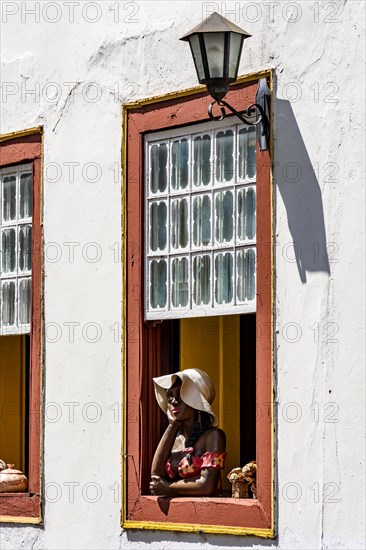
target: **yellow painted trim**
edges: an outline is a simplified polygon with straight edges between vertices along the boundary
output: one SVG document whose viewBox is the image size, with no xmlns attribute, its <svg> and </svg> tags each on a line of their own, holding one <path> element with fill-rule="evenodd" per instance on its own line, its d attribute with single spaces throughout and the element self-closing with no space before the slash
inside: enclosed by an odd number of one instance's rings
<svg viewBox="0 0 366 550">
<path fill-rule="evenodd" d="M 40 324 L 41 322 L 40 333 L 40 394 L 39 398 L 40 416 L 40 445 L 39 449 L 40 471 L 40 492 L 41 496 L 40 503 L 40 517 L 38 523 L 42 523 L 44 515 L 44 504 L 43 500 L 44 490 L 44 449 L 45 427 L 45 411 L 44 407 L 45 401 L 45 389 L 44 385 L 46 364 L 45 361 L 45 342 L 44 338 L 45 314 L 44 292 L 45 270 L 45 262 L 44 255 L 42 252 L 41 257 L 41 294 L 40 299 L 41 315 Z M 41 130 L 41 159 L 40 182 L 40 194 L 39 199 L 40 203 L 41 249 L 44 252 L 44 233 L 43 229 L 44 197 L 44 141 L 45 143 L 43 127 L 39 127 Z"/>
<path fill-rule="evenodd" d="M 272 422 L 271 441 L 272 461 L 271 514 L 271 529 L 263 529 L 202 525 L 197 525 L 151 522 L 139 522 L 126 520 L 126 507 L 125 498 L 126 494 L 127 442 L 126 438 L 127 418 L 126 400 L 127 390 L 126 386 L 127 378 L 126 346 L 127 338 L 126 313 L 126 267 L 124 262 L 126 251 L 126 215 L 127 211 L 126 196 L 127 179 L 126 174 L 127 150 L 127 117 L 128 111 L 167 100 L 185 97 L 207 91 L 206 87 L 201 85 L 142 99 L 129 103 L 122 104 L 122 137 L 121 160 L 122 210 L 122 334 L 122 396 L 123 400 L 122 407 L 122 446 L 121 459 L 122 465 L 121 504 L 121 526 L 126 529 L 145 529 L 169 531 L 177 531 L 219 534 L 246 535 L 268 538 L 275 538 L 274 519 L 274 456 L 274 410 L 273 403 L 274 395 L 273 372 L 272 376 L 272 386 L 273 396 L 270 413 Z M 273 157 L 274 147 L 273 124 L 273 99 L 271 103 L 272 114 L 270 140 L 271 171 L 270 175 L 271 195 L 270 213 L 272 224 L 272 237 L 271 241 L 272 251 L 272 321 L 271 340 L 272 362 L 274 367 L 273 313 L 274 309 L 274 266 L 273 251 L 274 247 L 273 210 Z M 274 74 L 275 69 L 271 68 L 240 76 L 233 85 L 259 80 L 261 78 L 269 78 L 271 95 L 273 94 Z"/>
<path fill-rule="evenodd" d="M 207 525 L 176 523 L 148 522 L 126 521 L 121 525 L 125 529 L 139 529 L 152 530 L 175 531 L 191 532 L 213 534 L 249 535 L 265 538 L 273 538 L 274 534 L 273 529 L 245 528 Z"/>
<path fill-rule="evenodd" d="M 274 99 L 273 101 L 275 71 L 272 69 L 269 76 L 269 85 L 271 97 L 270 146 L 270 157 L 271 161 L 270 172 L 270 216 L 272 229 L 271 240 L 271 282 L 271 303 L 272 307 L 271 318 L 271 343 L 272 365 L 272 378 L 271 382 L 272 388 L 272 395 L 270 417 L 272 423 L 271 438 L 272 468 L 271 503 L 272 501 L 271 512 L 271 523 L 274 535 L 275 537 L 275 506 L 276 504 L 274 496 L 275 472 L 275 441 L 274 437 L 275 433 L 274 402 L 276 397 L 275 392 L 274 380 L 275 362 L 274 346 L 275 344 L 274 338 L 275 320 L 275 259 L 274 255 L 275 247 L 275 231 L 274 208 L 274 172 L 273 174 L 274 163 Z"/>
<path fill-rule="evenodd" d="M 39 127 L 42 128 L 41 135 L 41 163 L 40 184 L 40 224 L 43 228 L 43 197 L 44 183 L 43 179 L 44 169 L 44 136 L 43 127 Z M 43 272 L 43 265 L 42 267 L 42 274 Z M 42 240 L 43 238 L 43 232 L 42 234 Z M 43 243 L 42 241 L 42 245 L 43 247 Z"/>
<path fill-rule="evenodd" d="M 12 523 L 33 524 L 37 524 L 37 525 L 41 523 L 41 518 L 39 517 L 33 518 L 35 517 L 11 516 L 0 516 L 0 523 Z"/>
<path fill-rule="evenodd" d="M 16 131 L 0 135 L 0 143 L 10 140 L 28 136 L 38 134 L 43 134 L 43 126 L 36 126 L 38 127 L 34 127 L 18 131 Z"/>
<path fill-rule="evenodd" d="M 132 102 L 123 104 L 123 109 L 131 110 L 136 109 L 159 102 L 181 98 L 200 93 L 206 92 L 206 85 L 197 85 L 185 89 L 140 99 Z M 239 76 L 236 81 L 232 86 L 257 80 L 261 78 L 271 78 L 271 75 L 274 69 L 268 69 L 260 71 L 254 73 L 250 73 L 246 75 Z"/>
<path fill-rule="evenodd" d="M 126 255 L 127 247 L 126 243 L 127 233 L 127 135 L 127 110 L 126 105 L 122 105 L 122 133 L 121 156 L 121 183 L 122 187 L 121 194 L 121 226 L 122 230 L 121 247 L 122 281 L 122 295 L 121 299 L 122 313 L 121 347 L 122 361 L 122 436 L 121 460 L 122 472 L 121 497 L 121 523 L 123 523 L 126 517 L 126 511 L 127 461 L 123 458 L 126 456 L 127 444 L 127 347 L 127 306 L 126 293 L 127 289 L 126 284 Z"/>
</svg>

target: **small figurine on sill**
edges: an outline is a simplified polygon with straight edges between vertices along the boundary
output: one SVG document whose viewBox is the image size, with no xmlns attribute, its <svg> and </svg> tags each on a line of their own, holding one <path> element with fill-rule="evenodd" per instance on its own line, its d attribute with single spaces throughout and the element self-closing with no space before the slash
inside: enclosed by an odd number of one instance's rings
<svg viewBox="0 0 366 550">
<path fill-rule="evenodd" d="M 0 466 L 1 464 L 0 477 L 0 493 L 12 493 L 25 492 L 28 486 L 28 482 L 27 478 L 20 470 L 14 469 L 14 464 L 5 464 L 1 459 Z M 2 468 L 3 464 L 5 465 L 5 468 Z"/>
<path fill-rule="evenodd" d="M 257 470 L 256 461 L 251 461 L 242 468 L 238 467 L 233 469 L 227 476 L 229 480 L 232 484 L 232 498 L 249 498 L 249 487 L 253 495 L 253 498 L 256 498 L 256 472 Z"/>
<path fill-rule="evenodd" d="M 169 421 L 169 425 L 162 437 L 156 450 L 152 463 L 150 489 L 152 495 L 159 496 L 216 496 L 220 494 L 221 482 L 220 470 L 223 469 L 226 456 L 226 440 L 225 433 L 217 427 L 217 419 L 211 408 L 215 395 L 213 383 L 207 374 L 200 369 L 192 368 L 153 379 L 156 399 L 159 405 L 167 415 Z"/>
</svg>

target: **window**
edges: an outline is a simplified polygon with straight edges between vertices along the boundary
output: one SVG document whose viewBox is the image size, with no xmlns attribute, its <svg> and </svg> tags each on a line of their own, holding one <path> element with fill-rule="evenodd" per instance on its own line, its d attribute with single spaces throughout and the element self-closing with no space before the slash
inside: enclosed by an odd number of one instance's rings
<svg viewBox="0 0 366 550">
<path fill-rule="evenodd" d="M 0 199 L 1 203 L 0 225 L 1 239 L 2 244 L 0 260 L 1 266 L 1 300 L 0 335 L 28 334 L 30 330 L 31 282 L 31 247 L 32 225 L 32 164 L 0 169 L 1 179 Z"/>
<path fill-rule="evenodd" d="M 145 227 L 146 259 L 145 272 L 147 276 L 146 301 L 146 319 L 184 318 L 229 313 L 255 313 L 255 194 L 255 178 L 256 174 L 255 151 L 256 135 L 255 128 L 236 124 L 229 120 L 224 123 L 211 123 L 158 133 L 150 133 L 145 136 L 146 149 L 145 158 L 146 171 L 145 178 Z"/>
<path fill-rule="evenodd" d="M 272 410 L 272 240 L 270 158 L 268 152 L 256 152 L 254 131 L 231 117 L 221 121 L 207 121 L 207 108 L 210 98 L 198 89 L 186 93 L 127 106 L 124 110 L 125 160 L 125 263 L 124 362 L 126 401 L 124 437 L 124 495 L 123 527 L 254 534 L 273 537 Z M 256 499 L 232 499 L 227 481 L 222 497 L 198 498 L 158 498 L 150 495 L 148 489 L 152 457 L 164 427 L 165 418 L 155 403 L 152 377 L 196 365 L 210 374 L 216 387 L 215 411 L 227 436 L 228 464 L 238 466 L 256 457 L 258 469 L 258 494 Z M 258 80 L 244 80 L 230 90 L 228 101 L 239 110 L 254 102 Z"/>
<path fill-rule="evenodd" d="M 0 521 L 35 523 L 40 523 L 40 432 L 41 358 L 41 232 L 40 200 L 41 194 L 41 129 L 37 128 L 1 137 L 0 198 L 0 379 L 1 432 L 0 457 L 8 463 L 13 463 L 28 476 L 28 488 L 26 493 L 0 493 Z"/>
</svg>

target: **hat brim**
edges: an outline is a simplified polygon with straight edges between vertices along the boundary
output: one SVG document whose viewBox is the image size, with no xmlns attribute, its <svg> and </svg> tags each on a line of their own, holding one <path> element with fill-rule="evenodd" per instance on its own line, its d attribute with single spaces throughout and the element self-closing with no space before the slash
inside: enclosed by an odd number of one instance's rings
<svg viewBox="0 0 366 550">
<path fill-rule="evenodd" d="M 215 394 L 212 383 L 207 374 L 197 369 L 188 369 L 174 373 L 155 378 L 153 378 L 155 394 L 158 404 L 165 414 L 167 413 L 168 405 L 167 401 L 166 390 L 172 387 L 179 377 L 182 383 L 180 391 L 180 395 L 183 402 L 194 409 L 208 413 L 212 419 L 212 426 L 216 427 L 218 424 L 217 418 L 213 411 L 210 403 L 203 394 L 203 392 L 208 396 L 211 402 L 213 401 Z"/>
</svg>

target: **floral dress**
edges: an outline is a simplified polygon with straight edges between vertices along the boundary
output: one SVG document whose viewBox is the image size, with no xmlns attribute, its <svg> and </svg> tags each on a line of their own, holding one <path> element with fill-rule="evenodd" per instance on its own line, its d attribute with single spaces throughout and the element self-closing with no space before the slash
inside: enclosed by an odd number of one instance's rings
<svg viewBox="0 0 366 550">
<path fill-rule="evenodd" d="M 225 452 L 206 452 L 199 457 L 192 454 L 194 451 L 194 447 L 184 448 L 183 452 L 187 454 L 181 459 L 178 465 L 178 472 L 175 472 L 172 466 L 170 458 L 167 461 L 165 467 L 167 475 L 172 479 L 193 477 L 198 475 L 202 469 L 213 468 L 220 470 L 224 468 L 224 464 L 227 453 Z"/>
</svg>

